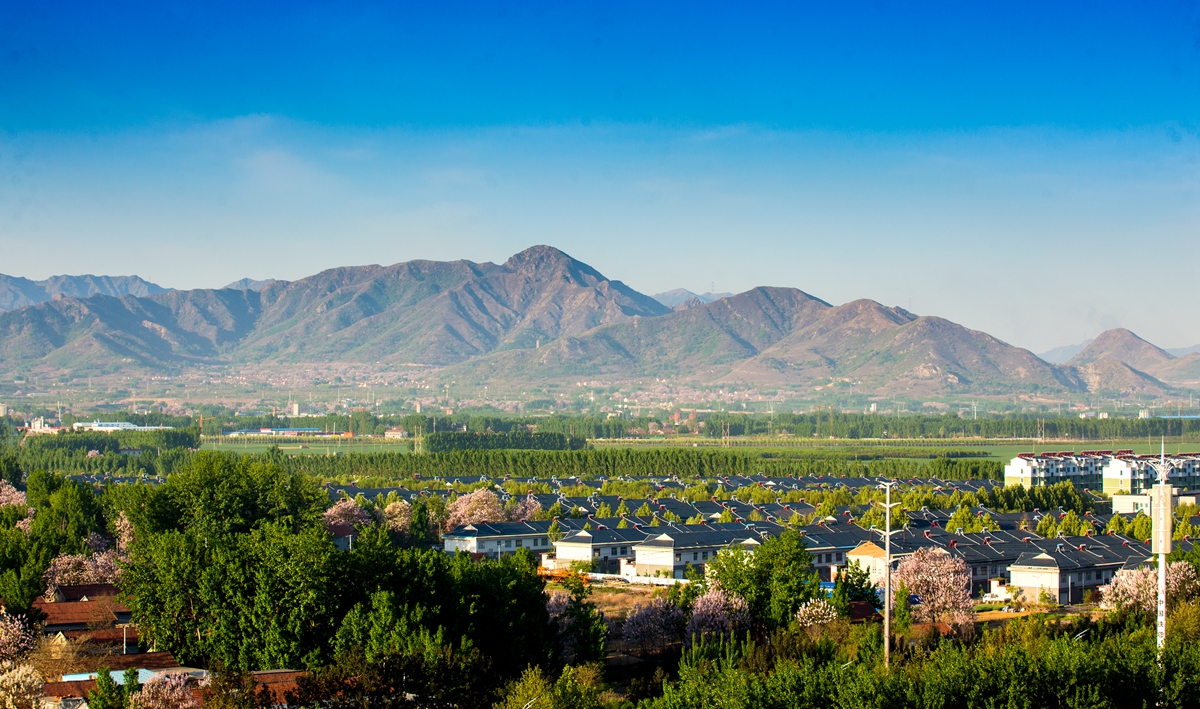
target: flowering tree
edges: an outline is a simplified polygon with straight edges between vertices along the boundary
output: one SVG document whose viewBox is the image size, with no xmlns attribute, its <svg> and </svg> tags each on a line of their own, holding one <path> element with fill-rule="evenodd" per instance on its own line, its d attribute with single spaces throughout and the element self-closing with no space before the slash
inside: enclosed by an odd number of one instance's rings
<svg viewBox="0 0 1200 709">
<path fill-rule="evenodd" d="M 964 627 L 973 622 L 973 602 L 970 595 L 971 581 L 969 569 L 962 559 L 939 550 L 927 548 L 920 549 L 900 563 L 893 577 L 897 586 L 903 584 L 912 593 L 920 597 L 922 603 L 914 608 L 914 619 L 920 622 L 944 621 L 954 626 Z"/>
<path fill-rule="evenodd" d="M 17 490 L 9 481 L 0 479 L 0 507 L 10 506 L 27 507 L 27 499 L 25 493 Z"/>
<path fill-rule="evenodd" d="M 185 677 L 165 675 L 157 675 L 141 686 L 141 689 L 130 697 L 129 709 L 195 709 L 200 706 L 187 687 L 187 681 Z"/>
<path fill-rule="evenodd" d="M 796 614 L 796 620 L 800 627 L 807 627 L 826 624 L 835 621 L 838 617 L 837 609 L 827 600 L 823 598 L 816 598 L 803 603 Z"/>
<path fill-rule="evenodd" d="M 376 520 L 373 514 L 365 508 L 348 499 L 342 499 L 326 510 L 323 516 L 323 521 L 328 528 L 336 524 L 347 524 L 354 527 L 374 524 Z"/>
<path fill-rule="evenodd" d="M 565 611 L 570 600 L 570 594 L 563 591 L 554 591 L 549 594 L 547 605 L 547 611 L 553 621 L 562 615 Z"/>
<path fill-rule="evenodd" d="M 92 531 L 84 540 L 85 546 L 93 553 L 100 553 L 108 550 L 110 545 L 107 539 Z"/>
<path fill-rule="evenodd" d="M 1111 583 L 1100 588 L 1101 607 L 1112 610 L 1128 610 L 1155 613 L 1157 609 L 1157 567 L 1146 566 L 1138 569 L 1122 569 L 1115 574 Z M 1191 564 L 1185 561 L 1178 561 L 1167 565 L 1167 599 L 1169 608 L 1181 602 L 1186 602 L 1200 595 L 1200 578 Z"/>
<path fill-rule="evenodd" d="M 115 521 L 113 530 L 115 534 L 116 544 L 118 552 L 122 554 L 127 553 L 134 540 L 134 526 L 124 511 L 119 512 Z"/>
<path fill-rule="evenodd" d="M 388 530 L 391 532 L 407 532 L 411 526 L 412 516 L 412 507 L 406 500 L 399 500 L 388 504 L 384 510 L 384 520 Z"/>
<path fill-rule="evenodd" d="M 119 558 L 115 551 L 108 550 L 93 554 L 61 555 L 53 559 L 44 573 L 44 577 L 49 587 L 47 592 L 48 596 L 52 596 L 54 587 L 68 585 L 116 583 L 120 572 L 118 564 Z"/>
<path fill-rule="evenodd" d="M 448 517 L 445 528 L 450 531 L 461 525 L 500 521 L 504 519 L 503 511 L 498 498 L 492 491 L 485 489 L 480 489 L 471 493 L 460 496 L 447 506 Z"/>
<path fill-rule="evenodd" d="M 37 709 L 42 706 L 43 689 L 45 682 L 36 669 L 29 665 L 20 665 L 10 662 L 0 663 L 0 705 L 5 709 Z"/>
<path fill-rule="evenodd" d="M 689 644 L 700 638 L 711 636 L 731 636 L 748 626 L 750 619 L 749 611 L 746 602 L 738 596 L 728 593 L 716 585 L 696 599 L 692 607 L 692 613 L 687 626 L 686 637 Z"/>
<path fill-rule="evenodd" d="M 510 521 L 527 520 L 534 519 L 542 510 L 541 504 L 532 496 L 528 496 L 523 499 L 510 511 L 509 515 Z"/>
<path fill-rule="evenodd" d="M 32 632 L 23 616 L 10 615 L 5 612 L 0 612 L 0 663 L 9 664 L 23 657 L 35 647 L 37 642 L 37 636 Z"/>
<path fill-rule="evenodd" d="M 671 642 L 679 639 L 684 627 L 683 613 L 678 607 L 663 598 L 653 598 L 648 603 L 635 605 L 625 620 L 622 631 L 625 642 L 636 654 L 643 655 L 662 650 Z"/>
</svg>

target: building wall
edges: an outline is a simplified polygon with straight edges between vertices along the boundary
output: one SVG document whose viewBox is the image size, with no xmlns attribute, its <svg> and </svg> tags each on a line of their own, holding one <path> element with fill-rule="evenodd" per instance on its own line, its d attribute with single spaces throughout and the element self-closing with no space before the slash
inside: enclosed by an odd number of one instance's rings
<svg viewBox="0 0 1200 709">
<path fill-rule="evenodd" d="M 665 548 L 635 548 L 635 562 L 637 575 L 652 576 L 657 572 L 664 571 L 675 577 L 676 563 L 674 558 L 675 554 L 672 547 Z"/>
<path fill-rule="evenodd" d="M 1040 603 L 1041 595 L 1044 590 L 1056 602 L 1061 602 L 1059 592 L 1060 586 L 1058 569 L 1047 569 L 1012 566 L 1010 570 L 1011 579 L 1009 585 L 1010 590 L 1021 589 L 1023 602 L 1031 604 Z"/>
</svg>

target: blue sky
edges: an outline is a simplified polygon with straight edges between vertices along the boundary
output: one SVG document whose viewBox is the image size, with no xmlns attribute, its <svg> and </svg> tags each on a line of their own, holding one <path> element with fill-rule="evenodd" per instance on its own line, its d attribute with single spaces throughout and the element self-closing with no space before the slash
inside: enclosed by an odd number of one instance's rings
<svg viewBox="0 0 1200 709">
<path fill-rule="evenodd" d="M 175 288 L 217 286 L 243 276 L 295 278 L 338 265 L 396 262 L 413 258 L 500 260 L 533 243 L 551 243 L 647 293 L 678 287 L 737 291 L 762 284 L 795 286 L 835 303 L 865 297 L 952 319 L 1038 351 L 1123 325 L 1166 347 L 1200 343 L 1193 276 L 1171 274 L 1200 260 L 1197 169 L 1200 96 L 1200 10 L 1196 3 L 861 3 L 795 4 L 695 3 L 147 4 L 6 3 L 0 13 L 0 272 L 39 278 L 56 273 L 134 273 Z"/>
</svg>

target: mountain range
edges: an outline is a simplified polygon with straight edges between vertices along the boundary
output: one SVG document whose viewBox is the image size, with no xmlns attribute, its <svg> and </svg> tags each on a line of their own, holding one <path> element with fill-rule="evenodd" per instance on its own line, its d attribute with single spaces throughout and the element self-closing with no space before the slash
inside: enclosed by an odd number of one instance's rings
<svg viewBox="0 0 1200 709">
<path fill-rule="evenodd" d="M 126 295 L 143 296 L 165 293 L 169 290 L 135 276 L 99 276 L 91 275 L 73 276 L 61 275 L 38 281 L 0 274 L 0 311 L 11 310 L 48 301 L 58 296 L 77 298 L 86 298 L 96 294 L 118 297 Z"/>
<path fill-rule="evenodd" d="M 414 363 L 445 368 L 440 375 L 465 384 L 515 384 L 665 377 L 698 385 L 780 387 L 805 390 L 837 389 L 875 395 L 946 396 L 1064 396 L 1084 392 L 1162 396 L 1183 387 L 1200 388 L 1200 353 L 1175 356 L 1125 330 L 1108 330 L 1061 365 L 947 320 L 861 299 L 837 306 L 793 288 L 759 287 L 738 295 L 696 294 L 681 290 L 649 297 L 550 246 L 535 246 L 500 264 L 422 261 L 332 269 L 293 282 L 241 280 L 224 289 L 62 295 L 0 313 L 0 368 L 58 368 L 84 372 L 130 369 L 168 371 L 202 364 L 344 362 L 391 365 Z"/>
</svg>

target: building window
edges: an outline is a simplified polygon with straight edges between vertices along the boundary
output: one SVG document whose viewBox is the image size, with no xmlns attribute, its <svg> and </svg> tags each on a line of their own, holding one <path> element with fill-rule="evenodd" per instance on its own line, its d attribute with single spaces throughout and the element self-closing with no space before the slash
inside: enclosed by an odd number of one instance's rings
<svg viewBox="0 0 1200 709">
<path fill-rule="evenodd" d="M 523 546 L 523 544 L 524 540 L 520 539 L 516 539 L 516 546 L 519 548 Z"/>
<path fill-rule="evenodd" d="M 627 555 L 628 553 L 628 547 L 620 547 L 620 555 Z"/>
<path fill-rule="evenodd" d="M 838 562 L 842 561 L 843 554 L 839 552 L 835 554 L 835 557 Z"/>
<path fill-rule="evenodd" d="M 681 554 L 676 553 L 678 554 L 675 555 L 675 560 L 678 561 L 676 562 L 681 561 Z"/>
<path fill-rule="evenodd" d="M 693 552 L 693 560 L 698 562 L 699 558 L 699 552 L 697 551 L 698 552 Z"/>
<path fill-rule="evenodd" d="M 512 540 L 505 540 L 504 545 L 507 549 L 512 547 Z"/>
</svg>

